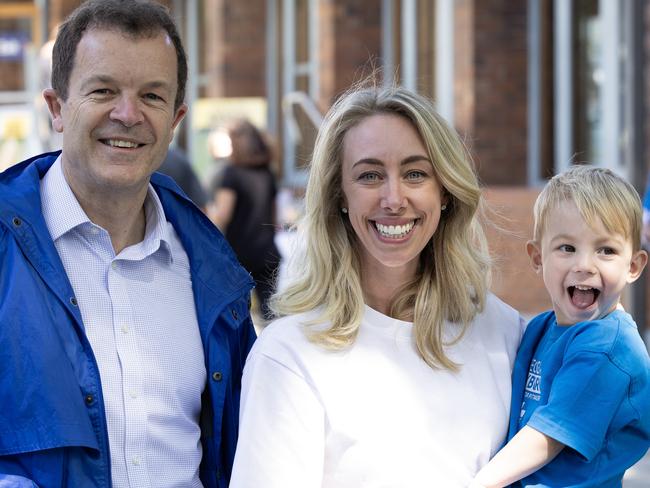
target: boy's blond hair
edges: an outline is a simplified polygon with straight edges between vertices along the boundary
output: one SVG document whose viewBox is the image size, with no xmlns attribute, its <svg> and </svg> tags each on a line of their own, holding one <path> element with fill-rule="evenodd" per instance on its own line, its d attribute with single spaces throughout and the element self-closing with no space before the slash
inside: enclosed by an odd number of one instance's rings
<svg viewBox="0 0 650 488">
<path fill-rule="evenodd" d="M 593 226 L 597 220 L 601 221 L 608 232 L 622 235 L 632 243 L 634 253 L 641 249 L 642 206 L 640 198 L 634 187 L 628 182 L 608 169 L 584 165 L 580 165 L 554 176 L 547 184 L 538 197 L 534 206 L 534 240 L 540 243 L 547 224 L 549 212 L 565 201 L 573 201 L 588 225 Z"/>
</svg>

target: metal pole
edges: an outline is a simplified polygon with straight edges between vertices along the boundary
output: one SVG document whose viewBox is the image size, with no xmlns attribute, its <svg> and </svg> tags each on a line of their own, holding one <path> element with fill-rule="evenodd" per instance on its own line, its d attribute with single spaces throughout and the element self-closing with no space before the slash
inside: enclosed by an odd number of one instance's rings
<svg viewBox="0 0 650 488">
<path fill-rule="evenodd" d="M 554 82 L 555 90 L 555 128 L 556 132 L 555 149 L 555 161 L 554 168 L 556 173 L 561 172 L 569 167 L 572 159 L 573 147 L 573 103 L 572 88 L 573 84 L 572 55 L 572 2 L 564 0 L 554 0 L 555 16 L 554 24 L 555 50 L 555 78 Z"/>
</svg>

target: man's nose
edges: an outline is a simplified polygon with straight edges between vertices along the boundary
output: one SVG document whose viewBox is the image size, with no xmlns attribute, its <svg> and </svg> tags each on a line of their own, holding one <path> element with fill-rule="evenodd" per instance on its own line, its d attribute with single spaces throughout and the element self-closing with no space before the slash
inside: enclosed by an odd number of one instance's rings
<svg viewBox="0 0 650 488">
<path fill-rule="evenodd" d="M 126 127 L 131 127 L 140 123 L 144 120 L 144 116 L 140 106 L 139 98 L 127 95 L 122 95 L 117 99 L 116 104 L 110 114 L 110 119 L 120 123 Z"/>
<path fill-rule="evenodd" d="M 406 196 L 400 181 L 397 179 L 388 179 L 383 187 L 383 191 L 381 203 L 382 208 L 396 212 L 406 207 Z"/>
</svg>

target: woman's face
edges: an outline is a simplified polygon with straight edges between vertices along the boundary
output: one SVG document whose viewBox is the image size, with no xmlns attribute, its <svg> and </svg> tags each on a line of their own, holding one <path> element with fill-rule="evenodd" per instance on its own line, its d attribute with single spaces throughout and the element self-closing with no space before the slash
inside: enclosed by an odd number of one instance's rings
<svg viewBox="0 0 650 488">
<path fill-rule="evenodd" d="M 391 268 L 413 277 L 417 269 L 419 256 L 437 229 L 441 214 L 441 206 L 446 200 L 424 145 L 416 129 L 405 117 L 389 114 L 376 114 L 364 119 L 346 133 L 343 140 L 342 183 L 344 198 L 343 206 L 347 208 L 350 221 L 358 239 L 363 270 L 367 272 L 378 267 L 384 270 Z"/>
</svg>

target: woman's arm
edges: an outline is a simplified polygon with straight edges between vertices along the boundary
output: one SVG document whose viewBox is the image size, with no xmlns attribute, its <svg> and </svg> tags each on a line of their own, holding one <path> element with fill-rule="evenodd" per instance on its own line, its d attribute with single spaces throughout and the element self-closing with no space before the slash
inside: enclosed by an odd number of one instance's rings
<svg viewBox="0 0 650 488">
<path fill-rule="evenodd" d="M 254 350 L 247 360 L 243 374 L 239 435 L 230 488 L 318 488 L 322 487 L 325 435 L 325 417 L 323 407 L 317 396 L 304 377 L 288 365 Z"/>
<path fill-rule="evenodd" d="M 553 459 L 564 448 L 563 444 L 526 425 L 511 440 L 507 445 L 500 450 L 488 464 L 481 469 L 470 486 L 470 488 L 499 488 L 508 485 L 525 477 L 541 468 Z"/>
<path fill-rule="evenodd" d="M 213 223 L 223 232 L 224 232 L 232 219 L 237 199 L 236 191 L 228 188 L 219 188 L 215 193 L 214 198 L 208 209 L 208 216 Z"/>
</svg>

